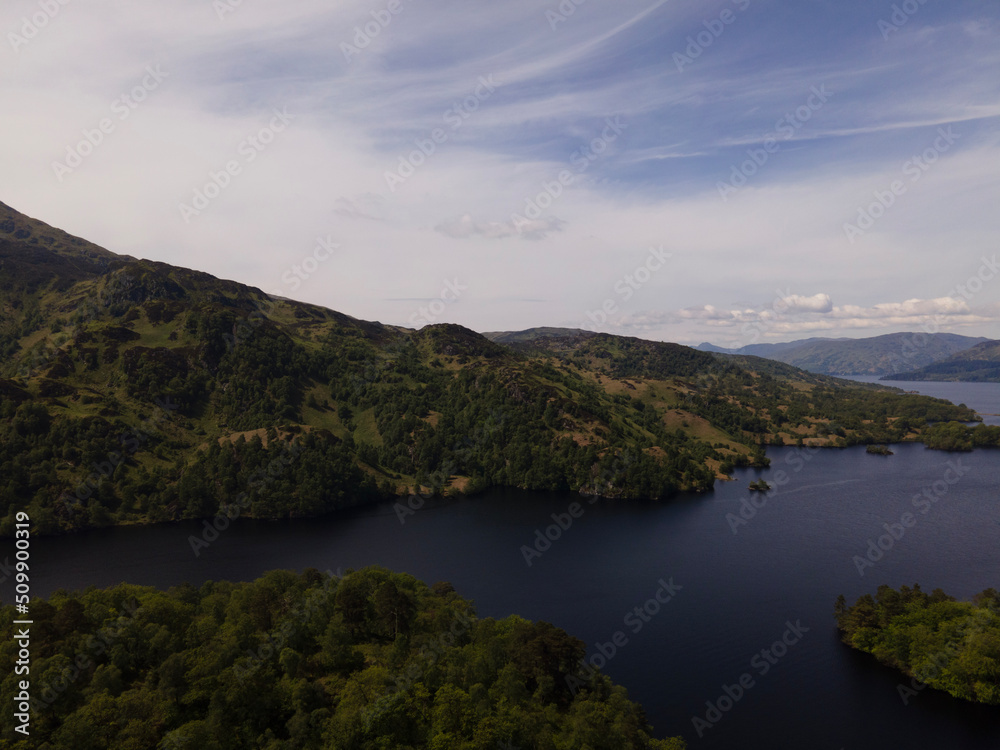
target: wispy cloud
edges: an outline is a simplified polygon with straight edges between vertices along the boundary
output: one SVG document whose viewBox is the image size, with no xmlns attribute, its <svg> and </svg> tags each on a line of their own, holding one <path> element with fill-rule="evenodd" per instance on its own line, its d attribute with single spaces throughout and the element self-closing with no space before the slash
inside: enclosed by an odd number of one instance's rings
<svg viewBox="0 0 1000 750">
<path fill-rule="evenodd" d="M 671 2 L 643 0 L 581 3 L 557 25 L 548 14 L 559 2 L 463 0 L 389 3 L 290 0 L 280 5 L 243 2 L 221 17 L 209 0 L 65 5 L 47 27 L 15 50 L 8 39 L 38 7 L 34 0 L 11 0 L 0 15 L 1 57 L 7 100 L 18 104 L 0 110 L 6 203 L 123 253 L 191 266 L 271 290 L 319 236 L 333 236 L 341 250 L 295 294 L 356 316 L 407 325 L 414 299 L 434 298 L 444 277 L 459 276 L 470 284 L 451 320 L 482 330 L 583 323 L 654 245 L 672 252 L 671 264 L 622 304 L 612 326 L 690 344 L 764 320 L 773 339 L 809 332 L 880 332 L 940 315 L 963 332 L 995 331 L 1000 284 L 991 282 L 961 311 L 935 308 L 997 246 L 1000 148 L 1000 9 L 970 0 L 927 4 L 885 39 L 878 23 L 892 14 L 892 3 Z M 942 126 L 961 135 L 954 148 L 940 155 L 856 244 L 846 242 L 843 226 L 904 175 L 903 164 L 926 151 Z M 834 95 L 760 164 L 760 150 L 781 122 L 822 85 Z M 132 92 L 151 63 L 170 71 L 167 80 L 122 120 L 109 103 Z M 192 201 L 235 159 L 242 168 L 194 222 L 181 221 L 177 204 Z M 66 180 L 56 180 L 52 165 L 93 135 L 105 117 L 115 125 Z M 295 116 L 287 129 L 249 162 L 240 147 L 267 126 L 276 107 Z M 391 192 L 384 176 L 417 150 L 423 155 L 406 184 Z M 673 58 L 706 31 L 713 36 L 692 64 L 680 71 Z M 717 188 L 737 168 L 747 177 L 737 194 L 722 202 Z M 606 119 L 615 115 L 628 127 L 612 145 L 598 140 Z M 473 102 L 481 76 L 497 81 L 495 95 Z M 778 291 L 794 304 L 780 317 L 767 317 Z M 746 7 L 716 36 L 714 20 L 733 7 Z"/>
</svg>

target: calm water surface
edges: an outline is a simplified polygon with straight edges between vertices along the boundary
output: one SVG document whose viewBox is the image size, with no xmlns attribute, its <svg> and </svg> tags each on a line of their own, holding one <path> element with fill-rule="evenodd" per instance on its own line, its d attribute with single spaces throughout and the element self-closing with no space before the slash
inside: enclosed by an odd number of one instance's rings
<svg viewBox="0 0 1000 750">
<path fill-rule="evenodd" d="M 903 444 L 892 457 L 868 456 L 862 448 L 802 452 L 793 448 L 771 449 L 772 469 L 742 472 L 707 495 L 679 497 L 668 503 L 591 502 L 571 493 L 491 492 L 472 499 L 431 503 L 401 524 L 391 502 L 319 520 L 274 523 L 238 522 L 196 558 L 187 540 L 200 523 L 106 530 L 70 537 L 33 540 L 33 594 L 127 581 L 161 587 L 210 579 L 250 580 L 268 569 L 313 567 L 334 570 L 376 564 L 411 573 L 428 582 L 448 580 L 486 616 L 517 614 L 554 623 L 586 641 L 590 657 L 620 631 L 627 640 L 603 670 L 640 700 L 659 735 L 684 734 L 692 748 L 876 750 L 904 747 L 990 749 L 1000 748 L 1000 709 L 974 706 L 925 690 L 905 706 L 897 693 L 898 675 L 839 644 L 831 614 L 838 593 L 852 600 L 884 583 L 941 587 L 957 598 L 1000 585 L 1000 450 L 952 455 Z M 915 512 L 919 522 L 863 577 L 852 560 L 905 512 Z M 521 549 L 575 501 L 584 513 L 529 567 Z M 736 524 L 749 480 L 762 476 L 774 482 L 781 470 L 788 479 L 745 524 Z M 694 723 L 746 674 L 754 684 L 747 691 L 699 736 Z M 913 497 L 947 475 L 963 474 L 924 515 L 914 508 Z M 672 601 L 640 619 L 633 613 L 656 595 L 662 579 L 678 588 Z M 802 632 L 793 646 L 764 655 L 792 624 Z M 9 601 L 9 583 L 0 592 Z"/>
</svg>

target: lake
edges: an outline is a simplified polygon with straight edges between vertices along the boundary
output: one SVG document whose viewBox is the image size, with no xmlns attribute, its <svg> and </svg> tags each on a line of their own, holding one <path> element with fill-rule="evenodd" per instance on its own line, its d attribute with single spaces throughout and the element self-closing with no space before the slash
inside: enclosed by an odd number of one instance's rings
<svg viewBox="0 0 1000 750">
<path fill-rule="evenodd" d="M 961 599 L 1000 583 L 1000 451 L 949 454 L 910 444 L 895 447 L 893 457 L 867 455 L 863 447 L 838 450 L 770 449 L 771 469 L 738 471 L 734 482 L 719 482 L 714 492 L 655 503 L 594 502 L 575 494 L 496 490 L 471 499 L 434 501 L 401 520 L 391 502 L 313 520 L 235 523 L 197 557 L 188 542 L 201 523 L 110 529 L 69 537 L 34 539 L 32 550 L 32 594 L 126 581 L 157 586 L 214 579 L 249 580 L 273 568 L 341 570 L 375 564 L 411 573 L 430 583 L 447 579 L 486 616 L 501 617 L 513 613 L 554 623 L 585 641 L 589 658 L 609 654 L 604 670 L 643 704 L 658 736 L 683 734 L 692 748 L 876 750 L 891 747 L 1000 748 L 1000 710 L 967 704 L 925 689 L 905 706 L 898 693 L 899 675 L 839 643 L 833 619 L 835 597 L 842 593 L 851 601 L 881 584 L 938 587 Z M 860 571 L 853 560 L 905 512 L 914 512 L 913 497 L 936 482 L 945 489 L 879 562 Z M 775 484 L 780 475 L 784 482 L 753 515 L 744 509 L 749 481 L 761 476 Z M 548 547 L 535 541 L 555 520 L 567 526 Z M 10 602 L 10 581 L 0 592 Z M 709 704 L 725 710 L 709 714 Z"/>
</svg>

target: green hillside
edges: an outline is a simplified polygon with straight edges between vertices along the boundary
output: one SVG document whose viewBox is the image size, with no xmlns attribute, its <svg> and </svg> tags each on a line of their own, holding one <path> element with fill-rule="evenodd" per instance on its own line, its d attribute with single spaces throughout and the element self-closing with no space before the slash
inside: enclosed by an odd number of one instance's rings
<svg viewBox="0 0 1000 750">
<path fill-rule="evenodd" d="M 0 532 L 9 534 L 14 512 L 27 509 L 39 533 L 227 514 L 268 518 L 314 515 L 396 494 L 474 492 L 492 486 L 571 490 L 623 498 L 659 498 L 678 490 L 707 490 L 734 466 L 764 462 L 764 444 L 838 445 L 917 439 L 930 421 L 973 419 L 972 412 L 943 401 L 839 381 L 757 359 L 729 359 L 677 345 L 606 335 L 541 337 L 504 346 L 457 325 L 436 325 L 416 331 L 359 320 L 315 305 L 271 298 L 257 289 L 187 269 L 110 253 L 4 208 L 0 223 L 0 348 Z"/>
</svg>

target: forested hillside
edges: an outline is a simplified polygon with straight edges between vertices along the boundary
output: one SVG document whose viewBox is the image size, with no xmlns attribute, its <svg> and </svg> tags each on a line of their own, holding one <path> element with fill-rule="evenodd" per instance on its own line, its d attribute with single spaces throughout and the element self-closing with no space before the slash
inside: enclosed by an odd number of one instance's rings
<svg viewBox="0 0 1000 750">
<path fill-rule="evenodd" d="M 0 206 L 0 491 L 0 533 L 9 534 L 15 511 L 27 510 L 38 534 L 120 523 L 155 522 L 225 513 L 266 518 L 313 515 L 379 498 L 408 493 L 471 492 L 493 486 L 571 490 L 622 498 L 660 498 L 678 490 L 708 490 L 734 466 L 766 463 L 762 448 L 772 444 L 844 445 L 918 438 L 932 420 L 972 420 L 972 412 L 946 402 L 818 376 L 758 358 L 725 358 L 677 345 L 607 335 L 527 337 L 503 346 L 458 325 L 434 325 L 417 331 L 362 321 L 324 308 L 270 297 L 259 290 L 190 270 L 116 255 Z"/>
</svg>

